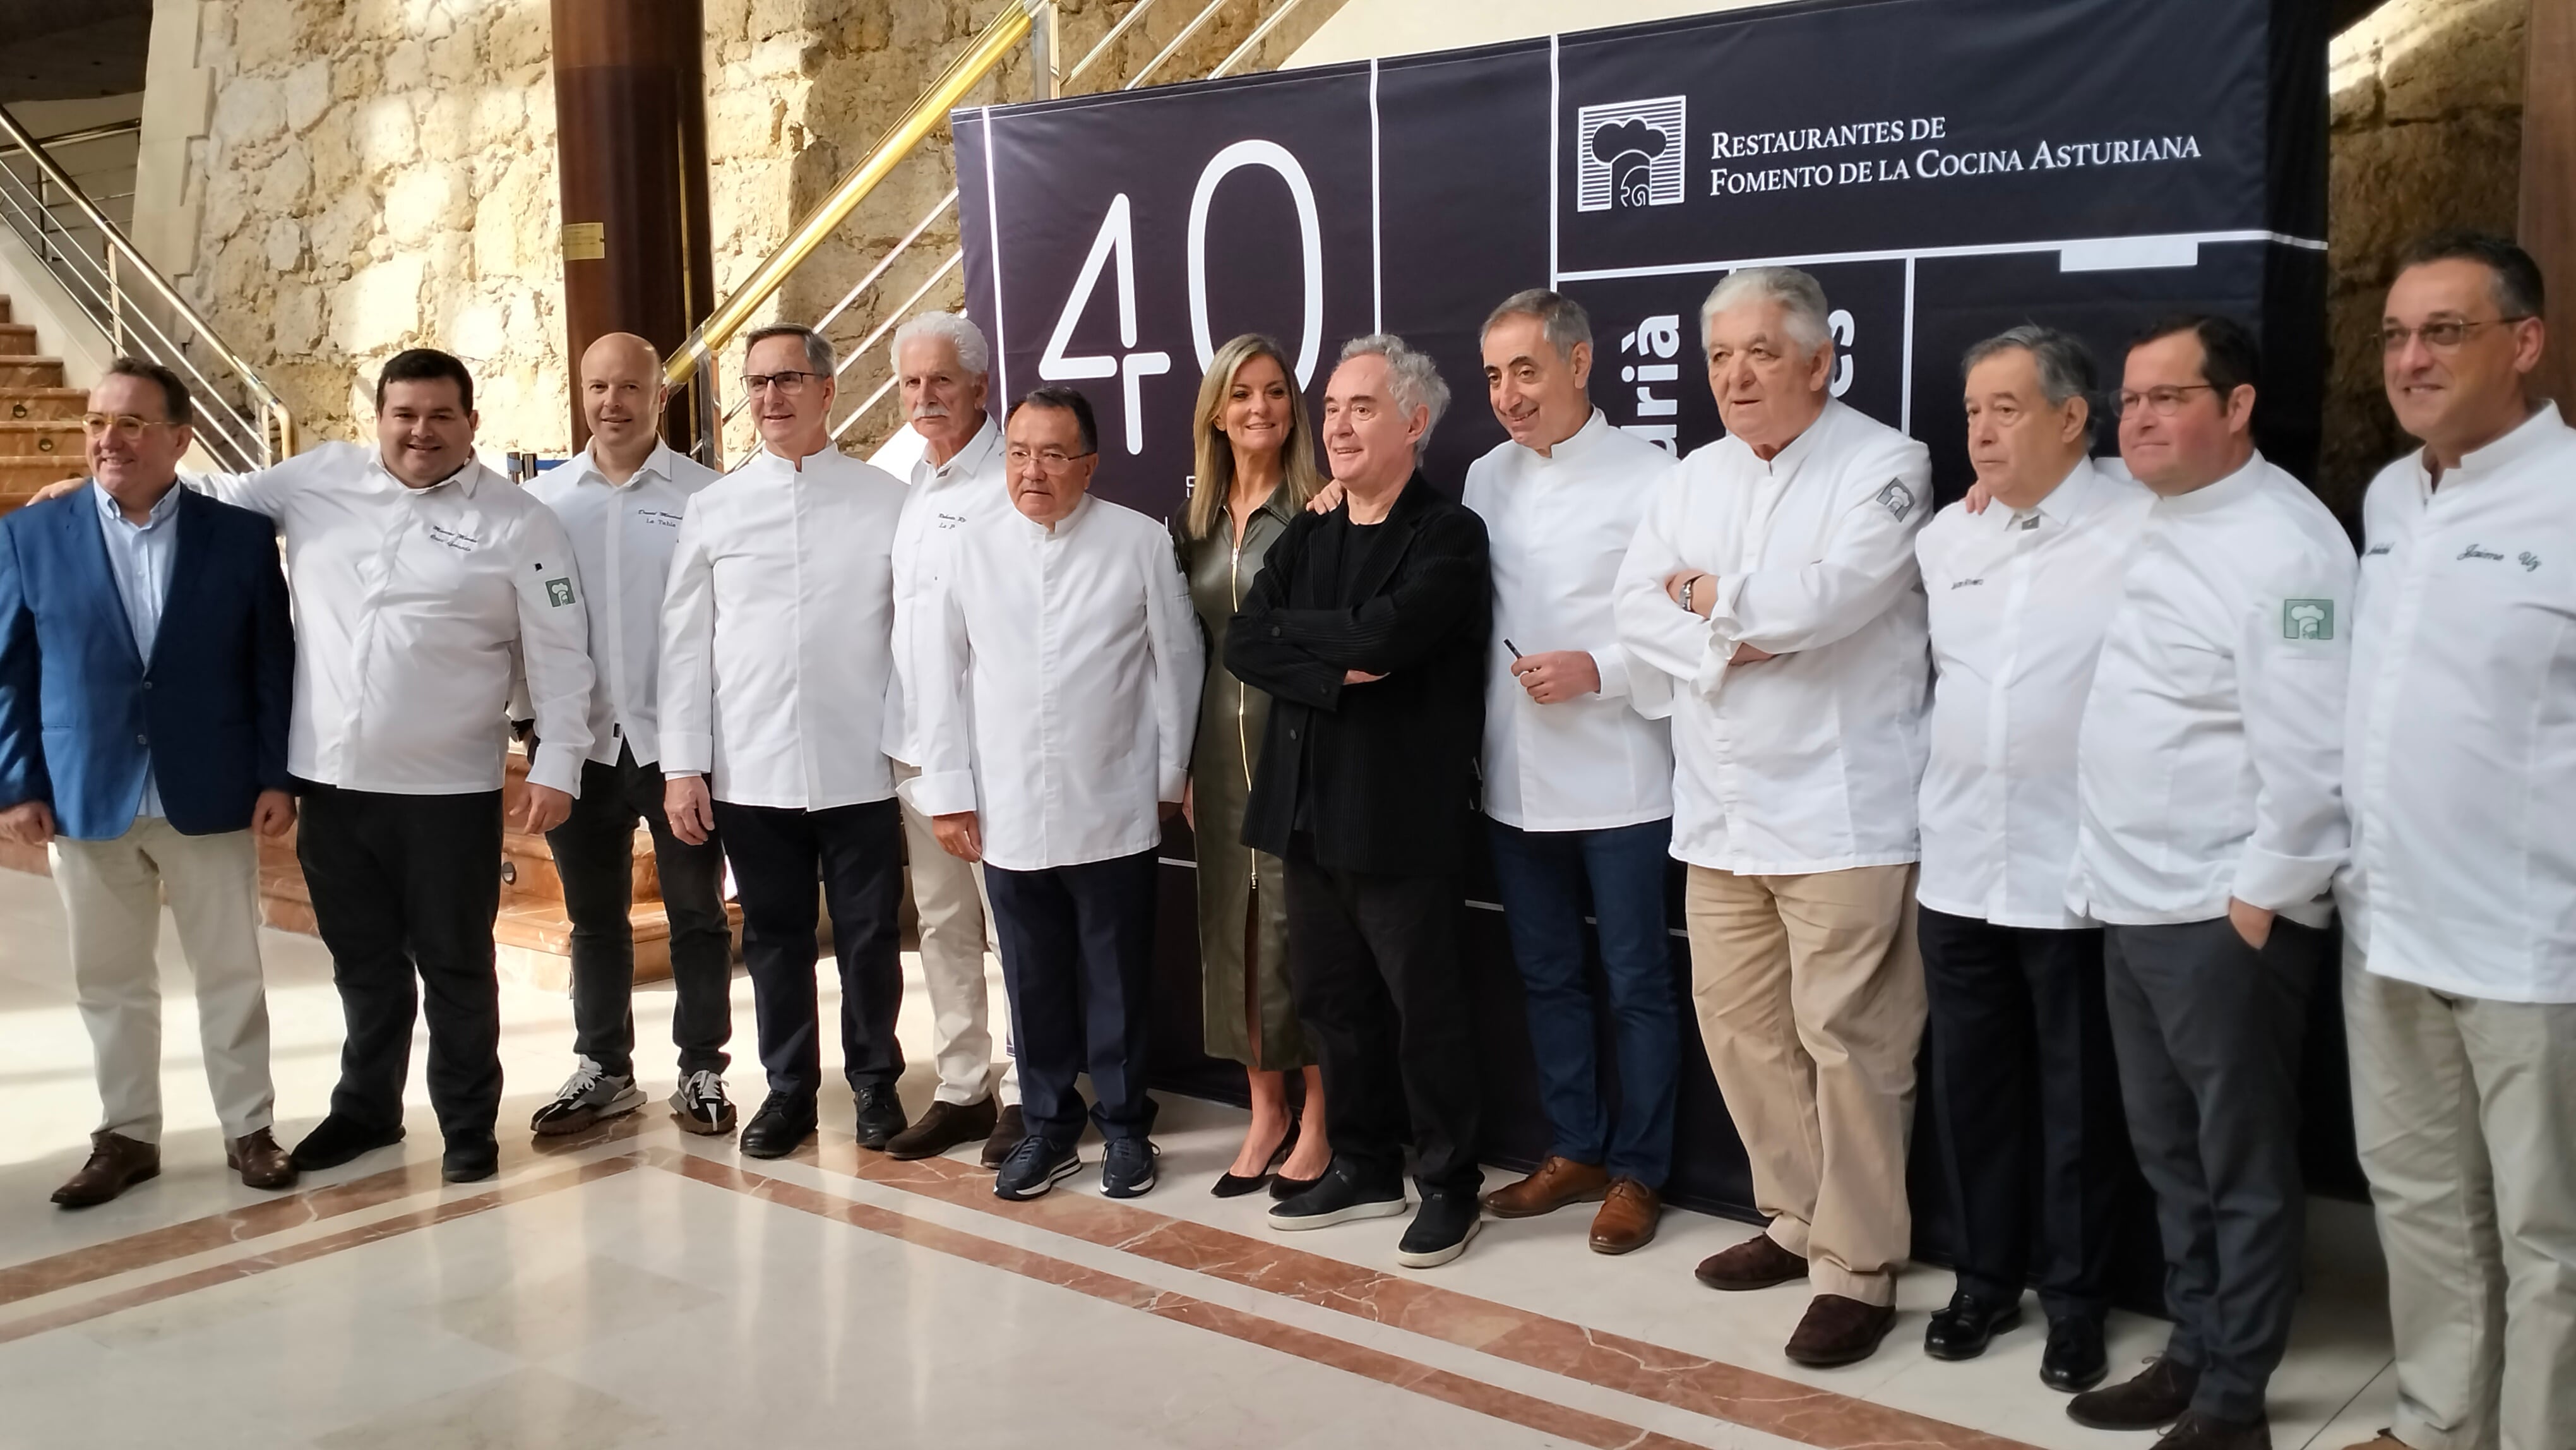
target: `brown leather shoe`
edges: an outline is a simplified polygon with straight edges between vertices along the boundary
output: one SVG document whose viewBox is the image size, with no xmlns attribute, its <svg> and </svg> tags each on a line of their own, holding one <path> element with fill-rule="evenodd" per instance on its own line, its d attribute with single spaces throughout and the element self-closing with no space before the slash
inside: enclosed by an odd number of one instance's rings
<svg viewBox="0 0 2576 1450">
<path fill-rule="evenodd" d="M 1596 1214 L 1590 1230 L 1589 1245 L 1594 1252 L 1609 1255 L 1621 1255 L 1642 1247 L 1654 1238 L 1659 1222 L 1661 1207 L 1660 1195 L 1635 1178 L 1622 1176 L 1611 1179 L 1601 1208 Z"/>
<path fill-rule="evenodd" d="M 1601 1201 L 1611 1181 L 1604 1168 L 1550 1155 L 1536 1171 L 1519 1181 L 1485 1195 L 1484 1206 L 1497 1218 L 1512 1219 L 1541 1216 L 1573 1203 Z"/>
<path fill-rule="evenodd" d="M 2172 1429 L 2156 1442 L 2155 1450 L 2274 1450 L 2267 1417 L 2260 1416 L 2250 1422 L 2228 1420 L 2195 1411 L 2185 1413 Z"/>
<path fill-rule="evenodd" d="M 294 1185 L 299 1177 L 290 1155 L 277 1144 L 270 1128 L 261 1128 L 238 1139 L 226 1140 L 226 1166 L 238 1171 L 244 1184 L 249 1187 L 268 1190 L 284 1189 Z"/>
<path fill-rule="evenodd" d="M 1874 1305 L 1835 1294 L 1818 1293 L 1784 1349 L 1788 1358 L 1801 1365 L 1820 1368 L 1854 1364 L 1871 1356 L 1895 1320 L 1894 1305 Z"/>
<path fill-rule="evenodd" d="M 2106 1430 L 2147 1430 L 2175 1424 L 2188 1410 L 2200 1378 L 2198 1367 L 2179 1364 L 2161 1355 L 2130 1380 L 2078 1394 L 2066 1405 L 2069 1417 L 2087 1428 Z"/>
<path fill-rule="evenodd" d="M 1782 1248 L 1766 1232 L 1702 1261 L 1695 1270 L 1695 1278 L 1708 1287 L 1728 1291 L 1760 1290 L 1807 1276 L 1807 1260 Z"/>
<path fill-rule="evenodd" d="M 2399 1439 L 2388 1429 L 2382 1429 L 2369 1440 L 2350 1446 L 2347 1450 L 2412 1450 L 2403 1441 Z"/>
<path fill-rule="evenodd" d="M 938 1155 L 969 1142 L 980 1143 L 995 1131 L 1000 1110 L 991 1095 L 976 1103 L 961 1105 L 939 1100 L 933 1102 L 919 1121 L 894 1134 L 883 1149 L 888 1159 L 915 1160 Z"/>
<path fill-rule="evenodd" d="M 86 1208 L 111 1201 L 132 1185 L 155 1177 L 161 1172 L 158 1147 L 103 1130 L 92 1133 L 93 1152 L 82 1168 L 51 1195 L 51 1201 L 65 1208 Z"/>
</svg>

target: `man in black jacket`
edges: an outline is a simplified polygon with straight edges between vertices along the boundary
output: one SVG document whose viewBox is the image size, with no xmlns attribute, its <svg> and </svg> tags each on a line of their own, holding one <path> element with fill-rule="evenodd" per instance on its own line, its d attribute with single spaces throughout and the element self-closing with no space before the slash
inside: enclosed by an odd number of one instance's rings
<svg viewBox="0 0 2576 1450">
<path fill-rule="evenodd" d="M 1429 358 L 1382 333 L 1350 342 L 1328 384 L 1321 439 L 1343 502 L 1328 513 L 1304 513 L 1275 544 L 1228 634 L 1227 667 L 1274 700 L 1246 815 L 1243 843 L 1285 858 L 1291 978 L 1299 1011 L 1320 1055 L 1334 1159 L 1321 1181 L 1271 1210 L 1272 1225 L 1289 1231 L 1400 1213 L 1408 1107 L 1422 1204 L 1399 1249 L 1402 1264 L 1426 1268 L 1456 1259 L 1476 1230 L 1481 1173 L 1475 1158 L 1478 1094 L 1457 936 L 1463 832 L 1482 733 L 1483 662 L 1491 616 L 1487 537 L 1479 517 L 1433 489 L 1418 470 L 1419 451 L 1449 396 Z"/>
</svg>

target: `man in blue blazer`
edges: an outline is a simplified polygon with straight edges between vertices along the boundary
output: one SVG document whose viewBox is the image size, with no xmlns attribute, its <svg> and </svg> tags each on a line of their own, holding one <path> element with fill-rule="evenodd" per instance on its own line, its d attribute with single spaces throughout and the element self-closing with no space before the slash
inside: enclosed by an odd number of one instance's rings
<svg viewBox="0 0 2576 1450">
<path fill-rule="evenodd" d="M 65 907 L 79 1009 L 93 1041 L 104 1114 L 88 1161 L 52 1198 L 67 1209 L 102 1203 L 161 1170 L 159 923 L 164 890 L 196 985 L 202 1049 L 231 1167 L 253 1188 L 289 1187 L 297 1172 L 273 1138 L 269 1035 L 258 941 L 258 861 L 252 833 L 280 836 L 296 818 L 286 761 L 294 643 L 273 526 L 267 518 L 177 487 L 177 464 L 191 444 L 189 392 L 173 372 L 153 364 L 120 358 L 90 393 L 84 424 L 90 483 L 0 519 L 0 837 L 47 847 Z"/>
</svg>

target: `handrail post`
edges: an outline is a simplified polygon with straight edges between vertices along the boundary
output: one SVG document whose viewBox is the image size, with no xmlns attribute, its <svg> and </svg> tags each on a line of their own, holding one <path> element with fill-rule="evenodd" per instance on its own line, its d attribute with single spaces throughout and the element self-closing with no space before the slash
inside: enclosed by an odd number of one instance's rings
<svg viewBox="0 0 2576 1450">
<path fill-rule="evenodd" d="M 712 357 L 703 357 L 698 362 L 690 375 L 691 404 L 695 418 L 696 446 L 693 451 L 696 461 L 710 468 L 722 470 L 722 424 L 715 385 L 715 365 Z"/>
<path fill-rule="evenodd" d="M 1059 47 L 1058 19 L 1059 11 L 1053 0 L 1028 0 L 1032 21 L 1028 44 L 1031 73 L 1031 100 L 1036 101 L 1055 99 L 1060 82 L 1054 67 Z"/>
</svg>

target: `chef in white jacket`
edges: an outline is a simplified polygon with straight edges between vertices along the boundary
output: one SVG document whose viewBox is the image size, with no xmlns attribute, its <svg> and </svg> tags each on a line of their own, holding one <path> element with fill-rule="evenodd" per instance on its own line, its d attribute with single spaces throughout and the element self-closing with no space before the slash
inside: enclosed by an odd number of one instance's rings
<svg viewBox="0 0 2576 1450">
<path fill-rule="evenodd" d="M 1694 994 L 1707 1053 L 1750 1160 L 1757 1207 L 1772 1221 L 1767 1232 L 1700 1264 L 1698 1276 L 1711 1287 L 1741 1291 L 1807 1277 L 1817 1293 L 1786 1351 L 1802 1365 L 1839 1365 L 1869 1356 L 1892 1322 L 1896 1272 L 1911 1246 L 1904 1163 L 1926 999 L 1911 917 L 1927 672 L 1926 612 L 1912 539 L 1931 510 L 1926 449 L 1828 396 L 1834 360 L 1824 293 L 1812 277 L 1789 268 L 1750 268 L 1726 276 L 1701 308 L 1710 379 L 1728 435 L 1694 452 L 1652 502 L 1618 578 L 1620 639 L 1640 661 L 1673 677 L 1674 856 L 1685 861 Z"/>
<path fill-rule="evenodd" d="M 2300 482 L 2263 460 L 2251 441 L 2259 353 L 2248 331 L 2226 318 L 2186 315 L 2152 325 L 2128 351 L 2119 398 L 2122 461 L 2159 498 L 2150 508 L 2104 641 L 2078 733 L 2078 840 L 2066 907 L 2106 925 L 2107 1001 L 2131 1137 L 2158 1204 L 2174 1327 L 2164 1354 L 2134 1379 L 2075 1396 L 2068 1413 L 2092 1428 L 2174 1428 L 2170 1450 L 2269 1446 L 2264 1390 L 2285 1345 L 2297 1286 L 2304 1203 L 2298 1160 L 2299 1061 L 2310 989 L 2326 951 L 2330 883 L 2346 852 L 2339 765 L 2355 558 L 2342 526 Z"/>
<path fill-rule="evenodd" d="M 1088 1113 L 1107 1141 L 1101 1182 L 1108 1197 L 1137 1197 L 1155 1184 L 1157 1155 L 1148 1135 L 1156 1111 L 1144 1080 L 1161 819 L 1177 813 L 1187 776 L 1203 663 L 1197 623 L 1164 525 L 1088 492 L 1097 463 L 1097 430 L 1088 400 L 1074 388 L 1045 387 L 1014 403 L 1005 421 L 1005 462 L 1013 509 L 962 529 L 939 589 L 941 608 L 917 633 L 916 715 L 923 772 L 905 787 L 953 856 L 983 862 L 1006 981 L 1026 1132 L 998 1169 L 995 1193 L 1008 1201 L 1035 1198 L 1076 1169 L 1086 1107 L 1074 1080 L 1087 1071 L 1098 1099 Z"/>
<path fill-rule="evenodd" d="M 2576 1205 L 2576 650 L 2576 433 L 2531 387 L 2546 346 L 2542 273 L 2527 252 L 2497 236 L 2429 237 L 2406 254 L 2386 300 L 2381 334 L 2386 390 L 2399 425 L 2425 445 L 2383 469 L 2367 494 L 2344 764 L 2354 852 L 2338 889 L 2347 935 L 2343 986 L 2357 1133 L 2387 1263 L 2398 1394 L 2393 1426 L 2368 1450 L 2563 1446 L 2576 1424 L 2576 1245 L 2566 1229 Z"/>
<path fill-rule="evenodd" d="M 902 991 L 898 929 L 902 884 L 901 828 L 885 734 L 892 669 L 892 545 L 906 490 L 889 474 L 840 453 L 828 431 L 835 365 L 830 344 L 808 328 L 778 325 L 750 334 L 743 378 L 763 441 L 762 452 L 692 498 L 674 547 L 664 607 L 660 737 L 670 826 L 686 842 L 720 832 L 744 914 L 743 957 L 753 985 L 758 1043 L 769 1095 L 740 1134 L 745 1155 L 784 1157 L 814 1132 L 821 1075 L 816 993 L 818 877 L 829 912 L 842 996 L 840 1038 L 860 1146 L 879 1150 L 908 1125 L 896 1089 L 904 1061 L 894 1032 Z"/>
</svg>

